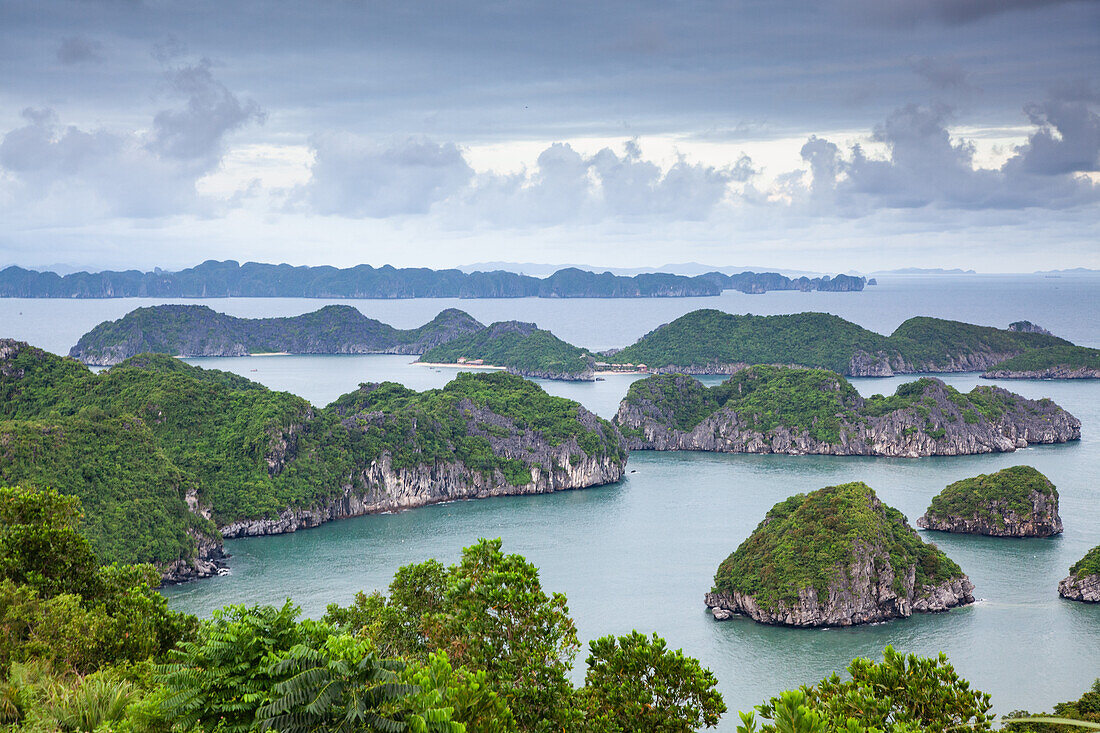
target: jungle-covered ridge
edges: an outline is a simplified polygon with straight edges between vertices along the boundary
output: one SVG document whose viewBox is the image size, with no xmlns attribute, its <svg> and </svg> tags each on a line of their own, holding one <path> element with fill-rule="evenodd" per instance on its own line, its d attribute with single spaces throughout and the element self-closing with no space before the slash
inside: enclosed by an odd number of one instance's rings
<svg viewBox="0 0 1100 733">
<path fill-rule="evenodd" d="M 419 393 L 393 383 L 369 384 L 323 408 L 223 371 L 201 369 L 164 355 L 144 354 L 97 374 L 73 359 L 59 357 L 18 341 L 0 340 L 0 482 L 55 487 L 82 500 L 86 533 L 104 561 L 169 563 L 194 556 L 197 547 L 219 541 L 216 528 L 245 520 L 270 521 L 296 508 L 304 511 L 327 507 L 327 514 L 313 516 L 304 526 L 355 511 L 370 512 L 378 495 L 396 501 L 424 471 L 433 485 L 472 496 L 576 488 L 618 479 L 627 454 L 617 430 L 573 401 L 548 395 L 532 381 L 504 373 L 461 374 L 443 388 Z M 457 497 L 432 494 L 433 502 Z"/>
<path fill-rule="evenodd" d="M 374 267 L 364 264 L 344 269 L 328 266 L 294 266 L 283 264 L 210 260 L 177 272 L 108 271 L 62 275 L 10 266 L 0 271 L 0 297 L 55 298 L 178 297 L 193 298 L 242 297 L 381 298 L 596 298 L 675 297 L 719 296 L 724 289 L 760 294 L 770 290 L 860 291 L 865 287 L 866 278 L 847 275 L 790 278 L 775 272 L 726 274 L 717 271 L 691 277 L 669 273 L 647 273 L 629 277 L 574 268 L 564 268 L 543 279 L 506 271 L 466 273 L 456 269 Z"/>
<path fill-rule="evenodd" d="M 693 311 L 650 332 L 627 348 L 597 353 L 569 343 L 529 322 L 505 321 L 485 326 L 464 311 L 448 308 L 419 328 L 402 330 L 363 315 L 355 307 L 334 305 L 295 317 L 250 319 L 230 317 L 199 305 L 164 305 L 136 309 L 118 320 L 101 323 L 81 338 L 69 354 L 92 365 L 112 365 L 144 351 L 183 356 L 238 356 L 254 353 L 344 354 L 387 353 L 420 354 L 425 363 L 473 363 L 503 368 L 524 376 L 569 380 L 592 380 L 598 370 L 700 373 L 731 373 L 752 364 L 776 364 L 828 369 L 849 376 L 889 376 L 897 373 L 987 371 L 985 376 L 1026 374 L 1067 378 L 1100 374 L 1100 350 L 1083 348 L 1045 332 L 1002 329 L 928 317 L 913 317 L 886 337 L 833 315 L 816 313 L 770 316 L 736 315 L 710 309 Z"/>
<path fill-rule="evenodd" d="M 607 362 L 645 364 L 650 369 L 681 371 L 685 373 L 724 373 L 740 365 L 779 364 L 823 368 L 849 376 L 888 376 L 896 373 L 969 371 L 987 369 L 1009 358 L 1034 350 L 1053 346 L 1070 347 L 1070 342 L 1049 334 L 1009 330 L 923 316 L 910 318 L 898 326 L 890 336 L 883 336 L 837 316 L 821 313 L 766 316 L 736 315 L 712 309 L 696 310 L 648 333 L 632 345 L 606 357 Z"/>
</svg>

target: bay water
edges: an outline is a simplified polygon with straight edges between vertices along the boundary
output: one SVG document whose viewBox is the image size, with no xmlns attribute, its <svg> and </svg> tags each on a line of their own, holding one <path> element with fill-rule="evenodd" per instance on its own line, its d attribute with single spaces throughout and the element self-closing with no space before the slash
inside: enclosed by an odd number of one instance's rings
<svg viewBox="0 0 1100 733">
<path fill-rule="evenodd" d="M 996 711 L 1050 709 L 1055 702 L 1078 697 L 1100 674 L 1100 606 L 1061 600 L 1056 587 L 1071 565 L 1100 539 L 1100 381 L 995 381 L 1030 398 L 1049 396 L 1083 421 L 1083 439 L 1070 445 L 1033 447 L 1009 454 L 913 459 L 812 456 L 805 457 L 638 452 L 631 455 L 625 479 L 616 485 L 550 495 L 461 502 L 339 521 L 296 534 L 228 541 L 232 574 L 164 590 L 173 607 L 203 616 L 228 603 L 279 603 L 290 597 L 310 616 L 320 616 L 328 603 L 348 604 L 357 591 L 384 590 L 398 566 L 431 558 L 452 562 L 479 537 L 502 537 L 505 551 L 522 553 L 539 567 L 544 588 L 566 594 L 582 640 L 632 631 L 656 632 L 713 670 L 731 711 L 719 729 L 733 730 L 736 714 L 785 688 L 817 681 L 857 656 L 879 657 L 885 645 L 920 654 L 946 653 L 961 674 L 992 695 Z M 770 627 L 742 619 L 717 624 L 702 604 L 718 564 L 746 538 L 772 505 L 794 493 L 848 481 L 863 480 L 914 522 L 937 492 L 954 480 L 1023 463 L 1042 470 L 1059 488 L 1065 533 L 1052 539 L 999 539 L 926 532 L 973 579 L 980 602 L 964 609 L 850 629 L 805 630 Z M 1081 345 L 1100 346 L 1100 277 L 885 277 L 862 293 L 728 293 L 716 298 L 624 300 L 491 300 L 321 301 L 309 299 L 228 299 L 193 301 L 243 317 L 297 315 L 331 301 L 353 305 L 373 317 L 403 328 L 423 324 L 444 307 L 461 307 L 484 322 L 507 319 L 532 320 L 569 341 L 597 349 L 625 345 L 659 325 L 698 307 L 762 314 L 815 310 L 833 313 L 885 334 L 912 315 L 931 315 L 1002 327 L 1012 320 L 1029 319 Z M 392 380 L 420 390 L 444 385 L 457 370 L 413 365 L 409 356 L 270 356 L 187 360 L 205 367 L 226 369 L 324 405 L 361 382 Z M 62 354 L 96 323 L 158 301 L 142 299 L 90 300 L 0 299 L 0 333 Z M 621 375 L 590 383 L 539 382 L 548 392 L 576 400 L 606 418 L 613 415 L 633 376 Z M 862 394 L 890 393 L 907 377 L 851 380 Z M 988 382 L 976 374 L 938 375 L 962 391 Z M 584 650 L 578 655 L 576 679 L 583 678 Z"/>
</svg>

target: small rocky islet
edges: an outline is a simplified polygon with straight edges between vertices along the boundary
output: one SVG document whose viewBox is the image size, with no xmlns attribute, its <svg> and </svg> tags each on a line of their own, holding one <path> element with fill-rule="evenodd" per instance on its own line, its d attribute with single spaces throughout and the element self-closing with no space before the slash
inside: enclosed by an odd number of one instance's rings
<svg viewBox="0 0 1100 733">
<path fill-rule="evenodd" d="M 1061 597 L 1071 600 L 1093 603 L 1100 603 L 1100 545 L 1094 547 L 1079 561 L 1070 568 L 1070 574 L 1059 583 L 1058 590 Z"/>
<path fill-rule="evenodd" d="M 718 567 L 713 590 L 704 597 L 716 621 L 743 615 L 765 624 L 800 627 L 850 626 L 903 618 L 919 612 L 938 612 L 973 602 L 973 585 L 958 565 L 934 545 L 924 543 L 899 511 L 882 503 L 866 483 L 853 482 L 793 496 L 773 507 L 753 533 Z"/>
<path fill-rule="evenodd" d="M 1059 497 L 1056 487 L 1047 477 L 1033 467 L 1021 465 L 1007 468 L 991 474 L 983 474 L 952 483 L 934 498 L 927 512 L 915 522 L 921 528 L 946 532 L 1006 537 L 1050 537 L 1064 531 L 1058 508 Z"/>
<path fill-rule="evenodd" d="M 1049 399 L 1031 400 L 998 387 L 980 386 L 964 394 L 935 378 L 926 377 L 899 386 L 893 395 L 864 398 L 839 374 L 825 370 L 761 365 L 740 370 L 723 383 L 709 388 L 686 374 L 657 375 L 632 383 L 614 419 L 632 450 L 680 450 L 746 453 L 853 455 L 904 457 L 962 455 L 1011 451 L 1033 444 L 1060 443 L 1080 439 L 1080 421 Z"/>
</svg>

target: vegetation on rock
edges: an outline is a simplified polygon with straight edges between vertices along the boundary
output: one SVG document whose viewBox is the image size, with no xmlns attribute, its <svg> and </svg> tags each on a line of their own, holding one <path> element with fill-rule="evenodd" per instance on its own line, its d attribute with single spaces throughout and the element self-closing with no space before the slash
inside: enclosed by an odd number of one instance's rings
<svg viewBox="0 0 1100 733">
<path fill-rule="evenodd" d="M 899 595 L 906 595 L 905 579 L 911 571 L 916 571 L 914 591 L 918 597 L 951 580 L 964 577 L 961 569 L 934 545 L 924 543 L 899 511 L 881 503 L 871 488 L 858 481 L 793 496 L 775 505 L 756 529 L 720 566 L 715 577 L 715 590 L 726 593 L 736 592 L 752 597 L 764 608 L 775 610 L 782 604 L 797 605 L 802 589 L 814 588 L 818 599 L 827 599 L 831 587 L 846 573 L 861 548 L 879 551 L 888 558 L 894 589 Z"/>
<path fill-rule="evenodd" d="M 923 371 L 957 371 L 991 366 L 990 359 L 1050 346 L 1070 346 L 1069 342 L 1047 334 L 1011 331 L 927 317 L 911 318 L 900 325 L 888 338 L 836 316 L 820 313 L 767 316 L 735 315 L 716 310 L 695 310 L 657 329 L 607 359 L 619 363 L 644 363 L 650 368 L 710 371 L 737 364 L 785 364 L 827 369 L 844 374 L 884 374 Z"/>
<path fill-rule="evenodd" d="M 306 354 L 393 353 L 419 353 L 447 340 L 483 329 L 482 325 L 462 310 L 445 309 L 431 321 L 415 329 L 401 330 L 365 316 L 355 307 L 331 304 L 313 312 L 293 317 L 251 319 L 230 316 L 199 305 L 159 305 L 135 309 L 120 319 L 101 323 L 84 335 L 70 351 L 70 355 L 92 365 L 112 365 L 143 352 L 188 356 L 239 356 L 254 353 L 284 352 Z"/>
<path fill-rule="evenodd" d="M 930 507 L 922 519 L 922 526 L 957 520 L 972 520 L 993 532 L 1004 531 L 1006 516 L 1013 517 L 1017 522 L 1028 521 L 1051 522 L 1057 518 L 1058 492 L 1053 483 L 1039 471 L 1030 466 L 1022 465 L 1007 468 L 991 474 L 982 474 L 952 483 L 932 499 Z M 1053 517 L 1035 517 L 1034 505 L 1035 496 L 1044 497 L 1053 509 Z"/>
<path fill-rule="evenodd" d="M 1070 569 L 1071 576 L 1082 578 L 1093 575 L 1100 575 L 1100 544 L 1090 550 L 1083 558 L 1075 563 Z"/>
<path fill-rule="evenodd" d="M 480 331 L 448 341 L 425 352 L 418 361 L 432 363 L 455 363 L 461 360 L 481 360 L 488 365 L 500 366 L 519 374 L 553 378 L 590 379 L 592 371 L 592 357 L 584 350 L 562 341 L 548 331 L 539 329 L 533 324 L 510 321 L 495 323 Z"/>
<path fill-rule="evenodd" d="M 892 396 L 875 395 L 865 399 L 841 375 L 824 370 L 761 365 L 739 370 L 724 383 L 708 388 L 689 376 L 676 374 L 655 375 L 632 383 L 614 420 L 634 448 L 763 452 L 905 455 L 953 454 L 1015 449 L 1021 440 L 1029 442 L 1059 442 L 1079 438 L 1079 422 L 1048 400 L 1030 401 L 997 387 L 977 387 L 965 395 L 936 379 L 927 377 L 899 386 Z"/>
<path fill-rule="evenodd" d="M 1043 373 L 1058 370 L 1072 371 L 1079 370 L 1100 374 L 1100 349 L 1069 345 L 1059 345 L 1029 350 L 1019 355 L 996 364 L 989 369 L 989 374 L 1000 376 L 1006 373 Z"/>
</svg>

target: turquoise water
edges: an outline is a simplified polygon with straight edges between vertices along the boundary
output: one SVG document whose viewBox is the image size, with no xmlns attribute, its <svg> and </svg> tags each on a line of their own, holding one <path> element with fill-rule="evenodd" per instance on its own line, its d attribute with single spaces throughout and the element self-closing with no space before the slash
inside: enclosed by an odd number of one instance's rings
<svg viewBox="0 0 1100 733">
<path fill-rule="evenodd" d="M 478 537 L 503 537 L 506 551 L 523 553 L 540 567 L 545 588 L 565 593 L 583 639 L 633 630 L 655 631 L 714 670 L 730 710 L 745 709 L 783 688 L 818 680 L 858 655 L 876 656 L 887 643 L 910 653 L 946 652 L 963 675 L 992 694 L 997 711 L 1049 708 L 1055 702 L 1079 696 L 1100 673 L 1100 606 L 1061 601 L 1055 588 L 1072 564 L 1100 539 L 1100 382 L 1003 381 L 1001 385 L 1030 397 L 1049 396 L 1083 420 L 1083 439 L 1079 443 L 1031 448 L 1011 454 L 917 459 L 634 453 L 625 480 L 612 486 L 549 495 L 464 502 L 347 520 L 290 535 L 229 541 L 232 574 L 166 590 L 173 607 L 203 615 L 227 603 L 278 603 L 290 596 L 314 617 L 330 602 L 349 603 L 357 590 L 385 589 L 396 567 L 432 557 L 451 562 Z M 914 521 L 935 493 L 953 480 L 1026 462 L 1047 474 L 1059 487 L 1065 534 L 1053 539 L 1013 540 L 922 533 L 954 558 L 975 582 L 979 604 L 951 612 L 847 630 L 801 630 L 766 627 L 743 619 L 715 624 L 701 603 L 717 566 L 754 528 L 768 508 L 792 493 L 862 479 Z M 443 307 L 458 305 L 485 322 L 505 318 L 533 320 L 572 341 L 597 348 L 628 343 L 644 332 L 698 306 L 758 314 L 824 309 L 885 333 L 911 315 L 934 315 L 1000 326 L 1025 317 L 1079 343 L 1100 346 L 1100 278 L 961 278 L 894 278 L 862 293 L 771 293 L 755 297 L 731 292 L 720 298 L 653 300 L 354 301 L 367 314 L 405 328 L 426 321 Z M 364 381 L 396 380 L 419 390 L 443 385 L 456 371 L 415 366 L 407 356 L 285 357 L 189 360 L 207 367 L 228 369 L 323 405 Z M 0 332 L 62 353 L 93 325 L 150 301 L 0 301 Z M 617 376 L 595 383 L 539 383 L 549 391 L 578 401 L 610 418 L 633 377 Z M 298 314 L 320 306 L 316 300 L 242 299 L 204 302 L 216 309 L 251 316 Z M 890 393 L 904 378 L 852 380 L 862 394 Z M 967 373 L 944 380 L 963 390 L 987 381 Z M 733 730 L 737 715 L 729 713 L 721 729 Z"/>
</svg>

